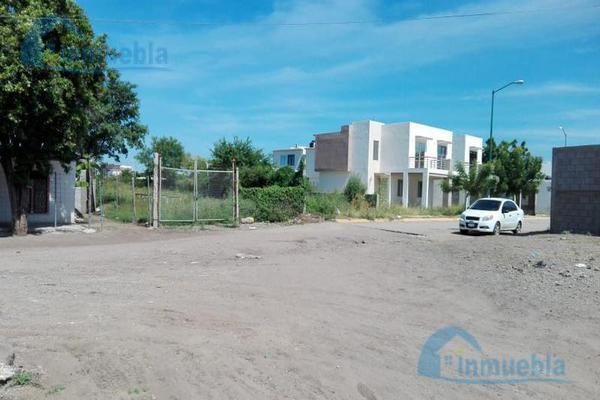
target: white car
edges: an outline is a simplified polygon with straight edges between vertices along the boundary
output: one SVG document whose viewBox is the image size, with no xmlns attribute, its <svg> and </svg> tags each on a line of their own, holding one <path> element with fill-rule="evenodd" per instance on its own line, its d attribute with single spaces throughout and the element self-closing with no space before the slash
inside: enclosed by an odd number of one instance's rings
<svg viewBox="0 0 600 400">
<path fill-rule="evenodd" d="M 498 235 L 503 231 L 512 231 L 515 235 L 521 231 L 523 226 L 524 212 L 515 202 L 509 199 L 497 198 L 483 198 L 478 200 L 460 215 L 459 224 L 460 233 L 477 232 L 483 232 L 492 233 Z"/>
</svg>

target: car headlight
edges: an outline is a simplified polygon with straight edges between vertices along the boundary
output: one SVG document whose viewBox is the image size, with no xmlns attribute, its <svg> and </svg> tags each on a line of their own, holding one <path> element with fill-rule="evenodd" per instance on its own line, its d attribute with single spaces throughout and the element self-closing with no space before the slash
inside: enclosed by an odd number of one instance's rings
<svg viewBox="0 0 600 400">
<path fill-rule="evenodd" d="M 460 219 L 463 220 L 465 219 L 465 215 L 463 212 L 460 216 Z"/>
<path fill-rule="evenodd" d="M 490 221 L 494 219 L 494 215 L 487 215 L 489 216 L 485 216 L 481 218 L 481 221 L 486 222 L 486 221 Z"/>
</svg>

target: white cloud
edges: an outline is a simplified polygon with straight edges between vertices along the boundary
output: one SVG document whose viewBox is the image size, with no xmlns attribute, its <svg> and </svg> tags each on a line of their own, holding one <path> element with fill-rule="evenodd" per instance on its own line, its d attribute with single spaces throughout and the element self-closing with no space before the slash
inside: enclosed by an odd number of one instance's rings
<svg viewBox="0 0 600 400">
<path fill-rule="evenodd" d="M 567 119 L 574 120 L 584 120 L 593 119 L 597 120 L 600 116 L 600 108 L 581 108 L 579 109 L 569 110 L 562 113 L 563 117 Z M 598 134 L 600 137 L 600 132 Z"/>
<path fill-rule="evenodd" d="M 581 95 L 600 94 L 600 86 L 589 85 L 587 84 L 575 82 L 547 82 L 542 84 L 526 86 L 518 91 L 511 91 L 507 96 L 521 97 L 522 96 L 535 96 L 558 95 Z"/>
<path fill-rule="evenodd" d="M 229 80 L 229 87 L 255 85 L 319 84 L 323 90 L 330 87 L 332 77 L 349 80 L 415 68 L 455 57 L 468 55 L 482 49 L 527 46 L 542 40 L 544 44 L 569 38 L 585 36 L 600 31 L 597 21 L 600 16 L 600 9 L 586 9 L 594 2 L 586 0 L 569 1 L 570 12 L 564 12 L 564 2 L 555 0 L 503 0 L 468 5 L 452 10 L 453 13 L 527 10 L 559 8 L 559 11 L 531 12 L 482 17 L 426 20 L 408 20 L 396 22 L 350 25 L 277 26 L 272 24 L 332 21 L 376 21 L 375 0 L 352 0 L 302 1 L 279 1 L 272 14 L 249 25 L 232 25 L 192 29 L 174 29 L 169 33 L 158 33 L 153 42 L 168 47 L 171 67 L 177 71 L 176 78 L 179 82 Z M 574 88 L 548 88 L 568 91 Z"/>
</svg>

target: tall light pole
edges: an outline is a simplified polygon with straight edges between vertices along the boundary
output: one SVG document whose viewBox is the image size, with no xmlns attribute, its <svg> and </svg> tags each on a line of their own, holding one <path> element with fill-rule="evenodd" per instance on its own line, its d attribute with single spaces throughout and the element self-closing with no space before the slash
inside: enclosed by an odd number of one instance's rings
<svg viewBox="0 0 600 400">
<path fill-rule="evenodd" d="M 565 140 L 565 147 L 567 147 L 567 133 L 566 133 L 564 128 L 561 126 L 558 128 L 563 132 Z"/>
<path fill-rule="evenodd" d="M 503 86 L 498 89 L 492 91 L 491 113 L 490 124 L 490 137 L 488 146 L 489 150 L 488 158 L 491 163 L 493 156 L 493 130 L 494 112 L 494 108 L 495 94 L 500 91 L 512 85 L 521 85 L 525 83 L 524 80 L 515 80 Z"/>
</svg>

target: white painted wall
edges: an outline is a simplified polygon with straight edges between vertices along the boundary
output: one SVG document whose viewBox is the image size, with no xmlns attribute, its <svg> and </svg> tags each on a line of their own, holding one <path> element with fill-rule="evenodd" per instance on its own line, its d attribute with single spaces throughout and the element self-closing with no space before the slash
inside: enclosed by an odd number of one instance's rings
<svg viewBox="0 0 600 400">
<path fill-rule="evenodd" d="M 305 176 L 309 179 L 310 183 L 316 187 L 318 187 L 319 183 L 319 179 L 320 173 L 315 170 L 315 164 L 316 158 L 315 148 L 307 148 L 305 156 L 306 158 L 305 173 L 304 171 Z"/>
<path fill-rule="evenodd" d="M 544 180 L 540 185 L 536 199 L 536 208 L 535 210 L 536 214 L 550 214 L 551 204 L 551 194 L 552 180 Z"/>
<path fill-rule="evenodd" d="M 456 162 L 468 163 L 471 149 L 478 152 L 478 157 L 477 161 L 480 165 L 482 162 L 482 158 L 483 140 L 482 138 L 470 135 L 455 134 L 454 136 L 452 158 L 452 168 L 454 168 Z"/>
<path fill-rule="evenodd" d="M 410 137 L 409 132 L 409 123 L 399 123 L 395 124 L 384 125 L 382 129 L 381 156 L 380 166 L 378 172 L 397 172 L 406 170 L 409 162 Z M 413 146 L 413 154 L 414 152 L 414 144 Z"/>
<path fill-rule="evenodd" d="M 324 171 L 319 173 L 318 188 L 317 188 L 319 192 L 324 193 L 342 192 L 344 189 L 351 174 L 350 172 L 344 172 Z"/>
<path fill-rule="evenodd" d="M 44 214 L 32 214 L 28 215 L 28 223 L 34 226 L 54 225 L 55 208 L 56 210 L 58 225 L 70 224 L 74 222 L 75 190 L 75 163 L 71 164 L 70 168 L 66 173 L 59 162 L 51 162 L 53 171 L 49 178 L 49 202 L 48 213 Z M 0 224 L 10 224 L 11 220 L 10 202 L 6 180 L 2 167 L 0 165 Z M 56 185 L 57 189 L 55 192 L 55 171 L 56 173 Z"/>
</svg>

